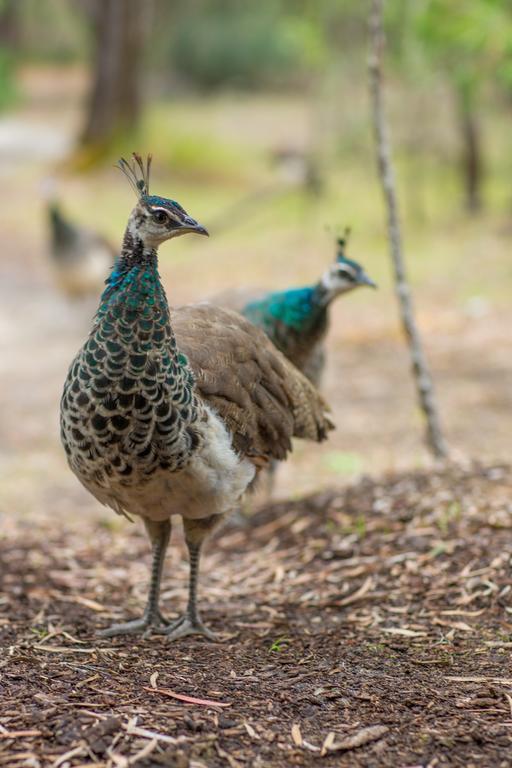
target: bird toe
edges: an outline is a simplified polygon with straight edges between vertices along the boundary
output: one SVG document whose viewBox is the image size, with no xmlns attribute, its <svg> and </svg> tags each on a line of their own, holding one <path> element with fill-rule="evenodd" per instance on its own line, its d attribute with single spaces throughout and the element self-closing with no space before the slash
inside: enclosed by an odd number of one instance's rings
<svg viewBox="0 0 512 768">
<path fill-rule="evenodd" d="M 169 641 L 174 641 L 190 635 L 201 635 L 213 642 L 223 642 L 217 635 L 204 625 L 200 619 L 192 620 L 186 615 L 166 628 L 157 630 L 158 634 L 164 634 Z"/>
</svg>

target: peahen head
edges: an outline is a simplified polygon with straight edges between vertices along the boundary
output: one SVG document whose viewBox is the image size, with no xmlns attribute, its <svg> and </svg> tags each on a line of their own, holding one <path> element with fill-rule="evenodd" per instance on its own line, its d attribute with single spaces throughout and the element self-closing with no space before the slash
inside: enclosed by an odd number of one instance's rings
<svg viewBox="0 0 512 768">
<path fill-rule="evenodd" d="M 154 249 L 167 240 L 188 233 L 194 233 L 208 236 L 208 231 L 187 213 L 179 203 L 171 199 L 149 194 L 149 180 L 151 164 L 151 154 L 144 163 L 140 155 L 133 153 L 133 159 L 131 165 L 122 157 L 117 165 L 127 178 L 132 186 L 138 198 L 137 204 L 131 213 L 128 225 L 128 231 L 135 242 L 140 241 L 146 249 Z"/>
<path fill-rule="evenodd" d="M 338 238 L 337 243 L 338 248 L 335 261 L 324 274 L 321 279 L 322 286 L 326 291 L 329 301 L 337 296 L 364 285 L 377 288 L 376 284 L 366 273 L 362 266 L 357 262 L 345 256 L 346 238 Z"/>
</svg>

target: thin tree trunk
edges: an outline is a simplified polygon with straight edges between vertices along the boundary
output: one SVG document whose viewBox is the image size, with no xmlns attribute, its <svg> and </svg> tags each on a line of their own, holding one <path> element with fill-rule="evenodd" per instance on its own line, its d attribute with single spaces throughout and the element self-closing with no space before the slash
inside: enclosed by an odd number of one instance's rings
<svg viewBox="0 0 512 768">
<path fill-rule="evenodd" d="M 16 49 L 19 44 L 20 38 L 20 24 L 19 3 L 16 3 L 16 0 L 5 0 L 0 5 L 0 44 L 3 49 L 12 52 Z"/>
<path fill-rule="evenodd" d="M 20 5 L 14 0 L 4 0 L 0 5 L 0 110 L 9 105 L 16 95 L 17 91 L 14 72 L 18 61 L 17 53 L 19 48 L 21 34 L 20 23 Z"/>
<path fill-rule="evenodd" d="M 410 351 L 413 373 L 421 408 L 425 416 L 427 425 L 427 444 L 436 458 L 445 458 L 448 453 L 447 446 L 441 428 L 433 385 L 427 362 L 423 352 L 420 335 L 415 320 L 413 302 L 404 261 L 398 210 L 397 196 L 388 130 L 384 112 L 382 76 L 382 57 L 385 40 L 383 25 L 383 10 L 384 0 L 372 0 L 370 19 L 370 47 L 369 66 L 370 88 L 373 111 L 373 119 L 379 172 L 387 213 L 389 243 L 394 272 L 396 293 L 398 298 L 403 328 Z"/>
<path fill-rule="evenodd" d="M 147 3 L 139 0 L 89 0 L 86 6 L 92 21 L 95 43 L 93 85 L 84 129 L 81 140 L 82 144 L 105 145 L 120 133 L 132 130 L 137 126 L 141 109 L 141 93 L 140 72 L 144 45 L 147 10 Z"/>
<path fill-rule="evenodd" d="M 462 161 L 462 173 L 464 181 L 466 207 L 469 212 L 476 213 L 482 209 L 482 200 L 481 189 L 483 177 L 483 167 L 479 124 L 472 100 L 469 96 L 459 89 L 457 96 L 459 103 L 460 122 L 463 142 Z"/>
</svg>

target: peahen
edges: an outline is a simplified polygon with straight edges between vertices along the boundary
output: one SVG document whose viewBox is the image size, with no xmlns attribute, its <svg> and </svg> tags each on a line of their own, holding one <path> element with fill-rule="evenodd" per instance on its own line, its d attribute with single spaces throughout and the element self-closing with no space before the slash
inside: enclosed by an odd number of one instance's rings
<svg viewBox="0 0 512 768">
<path fill-rule="evenodd" d="M 134 154 L 134 163 L 118 162 L 139 197 L 129 218 L 120 255 L 103 292 L 90 335 L 70 366 L 61 401 L 61 434 L 70 467 L 84 485 L 99 501 L 124 515 L 142 517 L 153 548 L 153 563 L 147 604 L 142 618 L 105 629 L 105 636 L 143 631 L 152 627 L 174 639 L 196 632 L 214 640 L 214 635 L 201 621 L 196 600 L 200 551 L 204 539 L 226 513 L 234 509 L 259 469 L 275 459 L 285 459 L 294 436 L 321 442 L 332 427 L 324 401 L 309 381 L 279 353 L 261 330 L 236 313 L 207 304 L 191 305 L 169 311 L 166 296 L 158 275 L 157 249 L 164 241 L 187 233 L 208 234 L 176 201 L 149 194 L 150 157 L 145 165 L 139 155 Z M 170 516 L 182 515 L 190 563 L 189 596 L 186 614 L 172 625 L 166 625 L 158 606 L 163 562 L 171 531 Z"/>
<path fill-rule="evenodd" d="M 239 310 L 249 320 L 258 327 L 262 328 L 278 349 L 317 386 L 319 386 L 325 363 L 325 351 L 324 344 L 329 326 L 329 310 L 334 299 L 360 286 L 377 287 L 357 262 L 345 257 L 346 238 L 338 238 L 336 260 L 325 272 L 317 283 L 310 286 L 269 293 L 247 302 Z"/>
<path fill-rule="evenodd" d="M 63 213 L 58 203 L 53 199 L 47 206 L 47 215 L 50 235 L 49 252 L 57 285 L 64 294 L 74 299 L 98 294 L 114 262 L 115 250 L 105 238 L 95 232 L 72 222 Z"/>
</svg>

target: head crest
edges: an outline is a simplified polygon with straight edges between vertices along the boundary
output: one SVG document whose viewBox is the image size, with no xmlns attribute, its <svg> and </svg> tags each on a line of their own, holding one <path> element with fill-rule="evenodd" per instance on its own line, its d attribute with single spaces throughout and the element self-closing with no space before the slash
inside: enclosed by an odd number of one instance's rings
<svg viewBox="0 0 512 768">
<path fill-rule="evenodd" d="M 350 227 L 346 227 L 343 233 L 343 235 L 338 237 L 336 241 L 340 249 L 344 249 L 349 239 L 350 233 L 351 233 L 351 229 Z"/>
<path fill-rule="evenodd" d="M 152 159 L 152 155 L 148 154 L 145 165 L 141 156 L 137 153 L 133 151 L 131 165 L 123 157 L 118 161 L 116 165 L 126 177 L 139 199 L 144 196 L 149 194 L 149 188 L 150 172 Z"/>
<path fill-rule="evenodd" d="M 344 231 L 342 236 L 336 238 L 336 243 L 338 247 L 337 249 L 336 260 L 347 258 L 345 256 L 345 248 L 347 244 L 351 231 L 350 227 L 346 227 Z"/>
</svg>

